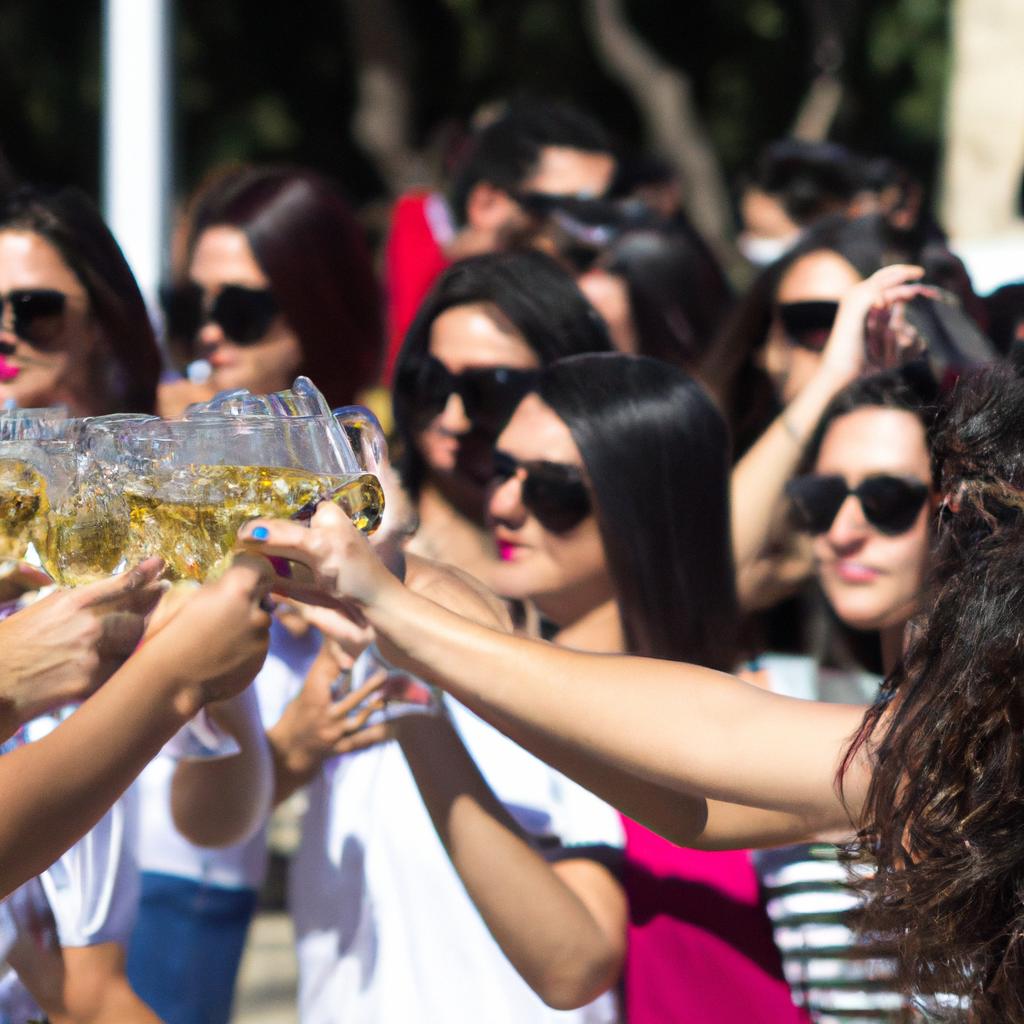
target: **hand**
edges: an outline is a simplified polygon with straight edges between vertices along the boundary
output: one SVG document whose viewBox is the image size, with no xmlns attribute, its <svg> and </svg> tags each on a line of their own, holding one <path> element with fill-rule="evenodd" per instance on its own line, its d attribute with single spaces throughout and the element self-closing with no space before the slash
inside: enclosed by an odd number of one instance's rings
<svg viewBox="0 0 1024 1024">
<path fill-rule="evenodd" d="M 894 264 L 881 269 L 849 290 L 840 303 L 835 323 L 823 353 L 821 372 L 834 378 L 841 387 L 859 377 L 869 365 L 866 341 L 866 323 L 871 312 L 889 309 L 920 294 L 934 295 L 934 289 L 913 283 L 925 274 L 924 268 L 912 265 Z"/>
<path fill-rule="evenodd" d="M 395 578 L 377 557 L 366 538 L 362 536 L 338 507 L 326 501 L 318 507 L 307 528 L 297 522 L 278 520 L 255 520 L 244 527 L 239 536 L 239 543 L 242 549 L 252 553 L 299 563 L 311 571 L 311 579 L 304 581 L 277 576 L 273 584 L 274 592 L 306 603 L 344 609 L 358 624 L 364 624 L 358 606 L 374 603 L 389 587 L 398 585 Z"/>
<path fill-rule="evenodd" d="M 265 560 L 240 555 L 218 581 L 194 589 L 180 588 L 175 593 L 176 607 L 146 634 L 142 650 L 162 660 L 180 682 L 184 699 L 192 705 L 186 710 L 191 714 L 207 702 L 230 698 L 245 689 L 262 667 L 268 646 L 270 618 L 266 602 L 273 574 Z"/>
<path fill-rule="evenodd" d="M 373 713 L 383 708 L 385 699 L 378 695 L 387 682 L 387 674 L 379 671 L 362 686 L 339 700 L 334 699 L 333 684 L 349 662 L 345 655 L 340 662 L 336 653 L 325 643 L 310 669 L 301 691 L 286 708 L 280 720 L 268 733 L 275 760 L 293 784 L 286 788 L 290 790 L 309 780 L 327 758 L 365 748 L 390 738 L 390 723 L 380 723 L 367 727 L 366 722 Z"/>
<path fill-rule="evenodd" d="M 156 581 L 163 564 L 159 559 L 149 559 L 128 572 L 78 588 L 53 592 L 0 623 L 0 638 L 5 654 L 4 672 L 0 678 L 0 705 L 8 704 L 8 729 L 63 705 L 85 699 L 115 671 L 132 652 L 143 635 L 146 615 L 151 612 L 163 593 L 163 586 Z"/>
</svg>

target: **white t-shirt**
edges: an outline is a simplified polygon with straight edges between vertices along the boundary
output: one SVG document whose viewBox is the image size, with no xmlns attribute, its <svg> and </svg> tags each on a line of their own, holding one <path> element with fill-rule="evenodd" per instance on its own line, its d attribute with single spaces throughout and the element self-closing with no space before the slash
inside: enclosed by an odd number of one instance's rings
<svg viewBox="0 0 1024 1024">
<path fill-rule="evenodd" d="M 4 902 L 5 916 L 16 938 L 30 929 L 33 939 L 25 948 L 30 949 L 47 942 L 65 947 L 86 947 L 111 942 L 126 944 L 134 925 L 139 899 L 139 876 L 134 854 L 134 833 L 137 826 L 137 794 L 130 788 L 91 830 L 39 876 L 25 884 Z M 25 1020 L 25 1006 L 35 1006 L 12 971 L 0 978 L 0 1020 Z M 42 737 L 56 725 L 57 719 L 49 717 L 29 724 L 24 737 L 29 741 Z"/>
<path fill-rule="evenodd" d="M 562 1012 L 549 1009 L 522 980 L 489 933 L 438 838 L 400 748 L 393 742 L 329 761 L 311 786 L 301 846 L 290 867 L 290 901 L 297 937 L 300 974 L 299 1008 L 302 1024 L 528 1024 L 551 1021 L 598 1024 L 618 1021 L 616 1001 L 611 992 L 581 1010 Z M 455 724 L 491 787 L 523 827 L 539 836 L 556 837 L 565 846 L 605 846 L 621 849 L 625 837 L 617 814 L 612 808 L 522 749 L 454 701 L 447 701 Z"/>
<path fill-rule="evenodd" d="M 220 848 L 204 848 L 192 844 L 179 833 L 173 822 L 170 804 L 170 785 L 178 759 L 182 754 L 191 755 L 196 741 L 201 745 L 211 745 L 213 737 L 204 743 L 202 734 L 193 730 L 189 737 L 177 736 L 142 773 L 138 782 L 141 796 L 141 818 L 137 854 L 141 870 L 179 877 L 226 889 L 257 889 L 262 884 L 267 864 L 266 833 L 264 828 L 244 842 Z M 319 634 L 312 630 L 303 638 L 294 638 L 275 620 L 271 627 L 270 649 L 264 665 L 253 684 L 259 705 L 261 721 L 266 729 L 277 722 L 298 681 L 299 687 L 319 648 Z"/>
</svg>

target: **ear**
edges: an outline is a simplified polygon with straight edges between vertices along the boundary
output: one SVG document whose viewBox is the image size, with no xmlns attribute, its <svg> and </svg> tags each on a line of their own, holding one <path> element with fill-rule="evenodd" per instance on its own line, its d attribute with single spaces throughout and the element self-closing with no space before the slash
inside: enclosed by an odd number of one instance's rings
<svg viewBox="0 0 1024 1024">
<path fill-rule="evenodd" d="M 466 203 L 466 224 L 474 229 L 491 232 L 498 230 L 519 207 L 505 190 L 497 187 L 488 182 L 478 182 L 469 192 Z"/>
</svg>

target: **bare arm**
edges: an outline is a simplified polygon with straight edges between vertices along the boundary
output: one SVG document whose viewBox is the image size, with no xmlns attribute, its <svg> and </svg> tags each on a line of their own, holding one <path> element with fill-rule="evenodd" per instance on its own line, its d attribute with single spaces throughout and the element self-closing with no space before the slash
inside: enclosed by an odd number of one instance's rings
<svg viewBox="0 0 1024 1024">
<path fill-rule="evenodd" d="M 366 543 L 335 509 L 324 505 L 308 530 L 294 524 L 265 521 L 249 527 L 266 529 L 266 538 L 252 547 L 307 564 L 315 574 L 311 586 L 281 581 L 276 587 L 302 597 L 337 603 L 378 630 L 386 657 L 441 686 L 516 741 L 629 814 L 665 833 L 678 842 L 697 841 L 709 821 L 704 798 L 780 811 L 818 831 L 849 828 L 849 816 L 833 785 L 839 761 L 862 716 L 861 708 L 797 701 L 767 693 L 730 676 L 689 665 L 629 657 L 585 654 L 502 634 L 474 624 L 405 588 L 381 566 Z M 846 793 L 853 815 L 859 810 L 869 769 L 862 757 L 849 776 Z M 636 813 L 657 797 L 657 811 Z"/>
<path fill-rule="evenodd" d="M 268 617 L 257 605 L 266 587 L 265 569 L 248 566 L 231 569 L 221 580 L 204 588 L 159 632 L 147 638 L 137 652 L 67 720 L 45 738 L 0 757 L 0 790 L 5 808 L 0 825 L 0 895 L 4 895 L 45 868 L 94 825 L 171 736 L 209 700 L 225 698 L 243 689 L 257 672 L 266 652 Z"/>
<path fill-rule="evenodd" d="M 525 981 L 548 1004 L 562 1010 L 582 1006 L 612 986 L 620 976 L 625 953 L 626 905 L 622 886 L 604 866 L 575 859 L 551 866 L 528 842 L 488 786 L 450 723 L 445 718 L 411 715 L 392 724 L 438 834 L 473 901 L 498 944 Z"/>
</svg>

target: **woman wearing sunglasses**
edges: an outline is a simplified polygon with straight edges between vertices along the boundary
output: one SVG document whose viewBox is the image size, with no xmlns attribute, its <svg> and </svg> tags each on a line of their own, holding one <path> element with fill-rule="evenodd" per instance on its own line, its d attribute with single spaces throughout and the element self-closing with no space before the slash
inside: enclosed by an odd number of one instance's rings
<svg viewBox="0 0 1024 1024">
<path fill-rule="evenodd" d="M 0 401 L 30 408 L 63 403 L 77 416 L 133 411 L 152 412 L 161 359 L 143 299 L 118 245 L 89 200 L 76 189 L 45 190 L 25 185 L 0 198 Z"/>
<path fill-rule="evenodd" d="M 959 383 L 935 433 L 932 452 L 941 511 L 931 590 L 901 661 L 866 714 L 861 707 L 788 699 L 695 666 L 573 652 L 476 627 L 408 592 L 385 570 L 340 512 L 325 511 L 313 520 L 314 535 L 284 521 L 251 523 L 246 536 L 257 550 L 306 562 L 324 599 L 351 601 L 377 632 L 389 659 L 432 680 L 620 807 L 680 842 L 773 845 L 826 831 L 858 829 L 857 849 L 876 872 L 860 881 L 866 893 L 866 927 L 894 950 L 903 990 L 910 992 L 944 992 L 962 998 L 977 1024 L 1020 1021 L 1019 890 L 1024 854 L 1021 848 L 1021 588 L 1024 535 L 1023 380 L 1009 368 L 992 368 Z M 630 679 L 628 700 L 622 697 L 622 678 Z"/>
<path fill-rule="evenodd" d="M 334 185 L 310 171 L 273 167 L 248 167 L 216 176 L 191 204 L 191 224 L 187 246 L 187 282 L 165 294 L 169 334 L 192 340 L 194 357 L 205 359 L 210 367 L 209 390 L 241 388 L 263 393 L 286 389 L 298 374 L 309 375 L 334 406 L 352 403 L 358 394 L 375 383 L 383 348 L 379 294 L 366 241 L 346 201 Z M 166 411 L 171 411 L 176 397 L 172 385 L 161 395 Z"/>
<path fill-rule="evenodd" d="M 492 577 L 500 594 L 533 602 L 556 629 L 555 643 L 578 649 L 689 660 L 724 669 L 734 662 L 735 608 L 727 530 L 728 443 L 724 423 L 697 384 L 681 371 L 649 358 L 595 353 L 565 359 L 542 370 L 497 440 L 488 515 L 501 560 Z M 543 789 L 565 790 L 570 783 L 520 764 L 519 777 L 507 770 L 528 755 L 488 733 L 475 717 L 453 702 L 447 719 L 403 716 L 393 726 L 435 826 L 483 920 L 521 976 L 553 1007 L 585 1007 L 583 1019 L 603 1020 L 593 996 L 625 979 L 626 1019 L 633 1021 L 798 1021 L 758 897 L 756 878 L 746 854 L 681 852 L 629 819 L 588 849 L 566 819 L 567 803 L 542 832 L 524 811 L 552 806 Z M 453 1009 L 472 1017 L 474 1004 L 460 1005 L 453 996 Z"/>
<path fill-rule="evenodd" d="M 487 486 L 490 479 L 493 442 L 522 396 L 530 389 L 538 369 L 564 356 L 612 348 L 604 324 L 568 275 L 550 258 L 534 250 L 477 256 L 455 264 L 444 273 L 424 303 L 410 329 L 396 365 L 394 407 L 396 429 L 400 443 L 399 470 L 420 522 L 410 550 L 453 564 L 487 582 L 496 563 L 495 547 L 484 526 Z"/>
<path fill-rule="evenodd" d="M 883 678 L 860 668 L 853 656 L 877 636 L 885 673 L 895 670 L 901 657 L 907 623 L 919 610 L 934 542 L 936 498 L 932 485 L 929 444 L 937 397 L 935 382 L 924 363 L 912 363 L 901 369 L 863 378 L 843 390 L 829 405 L 813 435 L 803 463 L 804 472 L 786 485 L 796 527 L 810 537 L 817 580 L 834 616 L 830 643 L 819 637 L 819 646 L 833 657 L 827 664 L 811 656 L 769 655 L 759 659 L 760 679 L 773 691 L 790 696 L 838 703 L 871 704 Z M 900 994 L 893 961 L 878 956 L 851 931 L 849 916 L 858 903 L 847 887 L 847 872 L 830 842 L 760 851 L 755 857 L 794 999 L 818 1021 L 851 1014 L 859 1020 L 890 1023 L 905 1019 L 908 1005 Z"/>
</svg>

